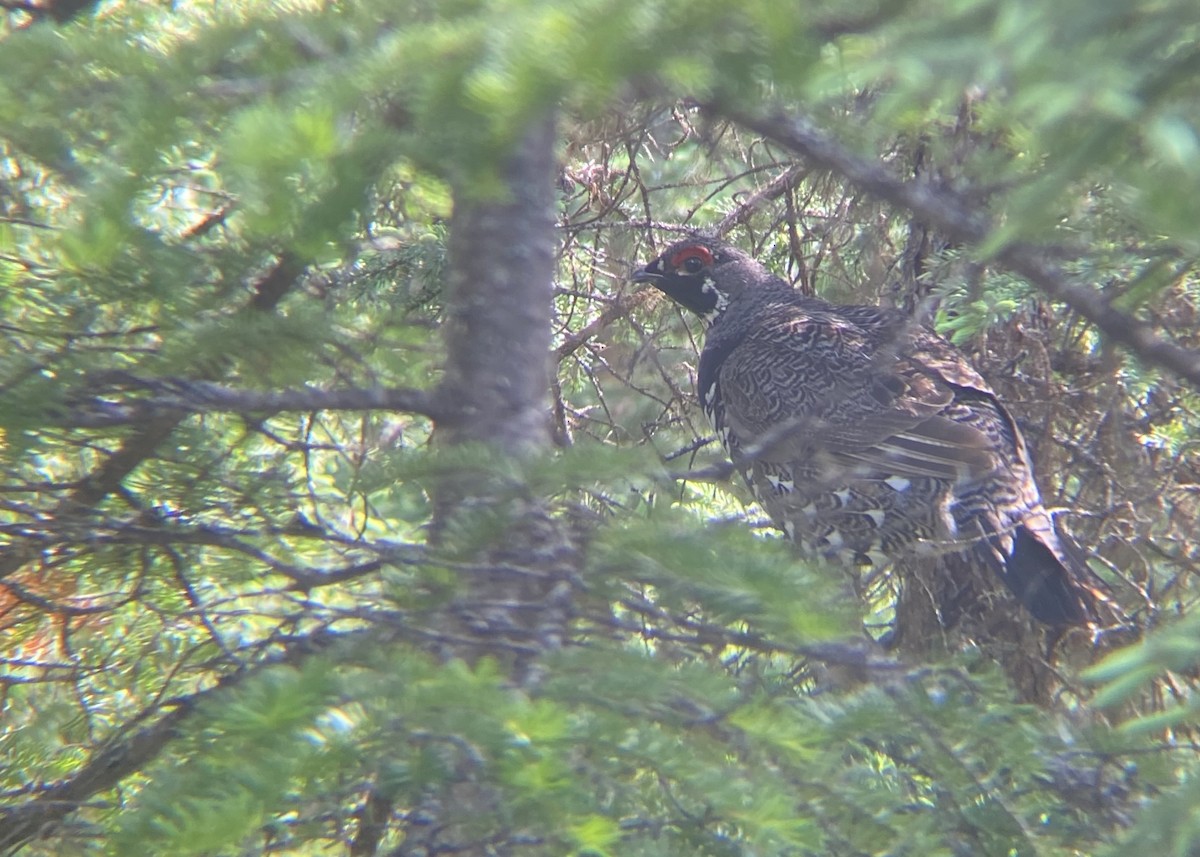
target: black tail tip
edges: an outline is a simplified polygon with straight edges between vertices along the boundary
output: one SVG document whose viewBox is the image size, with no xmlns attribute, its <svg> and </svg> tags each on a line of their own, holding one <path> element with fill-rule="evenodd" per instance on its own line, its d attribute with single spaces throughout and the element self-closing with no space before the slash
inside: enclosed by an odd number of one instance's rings
<svg viewBox="0 0 1200 857">
<path fill-rule="evenodd" d="M 1075 577 L 1062 559 L 1035 534 L 1023 526 L 1016 530 L 1012 554 L 1005 560 L 1005 579 L 1008 586 L 1024 606 L 1038 621 L 1051 626 L 1076 626 L 1089 624 L 1093 619 L 1084 588 L 1076 583 Z"/>
</svg>

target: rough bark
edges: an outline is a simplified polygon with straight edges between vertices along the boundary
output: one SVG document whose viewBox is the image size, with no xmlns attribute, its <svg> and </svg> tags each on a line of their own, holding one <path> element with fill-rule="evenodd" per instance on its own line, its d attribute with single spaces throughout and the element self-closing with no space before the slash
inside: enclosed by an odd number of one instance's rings
<svg viewBox="0 0 1200 857">
<path fill-rule="evenodd" d="M 550 367 L 555 241 L 553 213 L 554 124 L 548 116 L 532 124 L 503 169 L 504 196 L 482 200 L 469 188 L 457 187 L 449 244 L 448 303 L 444 339 L 447 353 L 446 374 L 434 397 L 438 418 L 435 436 L 451 468 L 437 483 L 431 540 L 436 551 L 468 556 L 476 571 L 463 577 L 441 625 L 439 656 L 474 662 L 487 656 L 502 665 L 513 686 L 527 692 L 536 690 L 541 655 L 562 645 L 580 554 L 566 522 L 521 481 L 523 464 L 550 449 Z M 440 823 L 406 828 L 405 842 L 394 854 L 429 854 L 449 850 L 468 855 L 502 853 L 503 832 L 490 822 L 497 799 L 490 785 L 466 776 L 430 799 L 414 817 L 436 817 Z M 495 467 L 469 466 L 471 449 L 484 450 Z M 462 456 L 464 467 L 454 470 L 455 457 Z"/>
<path fill-rule="evenodd" d="M 468 469 L 447 476 L 438 486 L 433 542 L 452 548 L 446 530 L 466 521 L 469 530 L 486 517 L 485 529 L 497 537 L 494 543 L 481 546 L 483 564 L 493 572 L 463 581 L 463 594 L 454 606 L 454 629 L 459 639 L 477 641 L 452 647 L 446 654 L 473 660 L 482 655 L 498 656 L 510 666 L 515 682 L 528 683 L 537 653 L 557 646 L 561 637 L 563 584 L 575 563 L 569 538 L 542 498 L 531 495 L 520 483 L 520 463 L 547 451 L 551 440 L 549 405 L 555 240 L 553 207 L 554 123 L 549 116 L 533 123 L 504 168 L 504 196 L 482 200 L 469 189 L 457 188 L 449 245 L 449 303 L 444 335 L 447 354 L 445 378 L 434 396 L 438 413 L 437 437 L 443 449 L 481 447 L 517 468 L 502 467 L 503 475 Z"/>
<path fill-rule="evenodd" d="M 545 449 L 550 438 L 548 417 L 554 256 L 553 201 L 554 149 L 553 123 L 546 119 L 534 123 L 507 164 L 504 177 L 505 195 L 498 199 L 478 199 L 472 189 L 457 188 L 449 238 L 448 315 L 443 334 L 447 350 L 446 373 L 438 392 L 443 416 L 437 426 L 443 444 L 486 443 L 505 455 L 526 456 Z"/>
</svg>

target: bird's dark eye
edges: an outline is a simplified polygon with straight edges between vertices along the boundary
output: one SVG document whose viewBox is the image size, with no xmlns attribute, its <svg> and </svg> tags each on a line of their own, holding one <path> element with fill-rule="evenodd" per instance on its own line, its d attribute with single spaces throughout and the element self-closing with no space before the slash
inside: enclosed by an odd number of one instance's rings
<svg viewBox="0 0 1200 857">
<path fill-rule="evenodd" d="M 700 245 L 683 248 L 672 256 L 670 263 L 675 270 L 694 275 L 698 273 L 705 267 L 714 263 L 713 254 L 708 248 Z"/>
</svg>

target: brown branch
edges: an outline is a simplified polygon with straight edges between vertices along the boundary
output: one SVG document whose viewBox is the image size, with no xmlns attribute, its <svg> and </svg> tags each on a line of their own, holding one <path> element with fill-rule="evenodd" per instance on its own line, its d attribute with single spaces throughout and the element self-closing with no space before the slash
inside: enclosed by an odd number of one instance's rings
<svg viewBox="0 0 1200 857">
<path fill-rule="evenodd" d="M 737 225 L 747 222 L 753 215 L 767 203 L 782 196 L 806 177 L 807 171 L 797 165 L 793 165 L 741 202 L 718 223 L 712 232 L 718 236 L 724 236 Z"/>
<path fill-rule="evenodd" d="M 600 315 L 582 328 L 565 337 L 561 343 L 553 352 L 556 364 L 571 355 L 590 340 L 615 322 L 628 316 L 631 311 L 645 303 L 657 290 L 647 287 L 620 297 L 602 311 Z"/>
<path fill-rule="evenodd" d="M 211 688 L 171 700 L 171 710 L 152 723 L 138 730 L 124 740 L 114 742 L 99 751 L 71 778 L 45 788 L 33 799 L 19 806 L 0 808 L 0 854 L 11 854 L 61 821 L 92 797 L 115 787 L 125 778 L 143 769 L 164 751 L 199 704 L 229 690 L 268 667 L 281 664 L 295 664 L 307 657 L 327 650 L 334 643 L 352 638 L 350 634 L 334 634 L 321 631 L 283 644 L 283 651 L 253 667 L 227 676 Z M 134 724 L 155 712 L 145 712 L 133 719 Z M 367 632 L 355 632 L 359 637 Z"/>
<path fill-rule="evenodd" d="M 439 412 L 431 395 L 422 390 L 409 388 L 355 388 L 335 390 L 309 389 L 270 391 L 241 389 L 205 381 L 148 379 L 124 376 L 125 385 L 160 391 L 157 395 L 126 402 L 95 400 L 85 402 L 53 419 L 55 426 L 91 428 L 138 424 L 160 419 L 174 427 L 180 419 L 191 413 L 225 413 L 256 414 L 295 411 L 307 412 L 331 410 L 384 410 L 416 413 L 436 420 Z"/>
<path fill-rule="evenodd" d="M 608 625 L 646 638 L 688 643 L 718 641 L 727 646 L 741 648 L 764 654 L 805 658 L 833 666 L 847 667 L 876 673 L 881 676 L 919 674 L 926 668 L 913 668 L 888 655 L 876 645 L 866 640 L 826 641 L 800 644 L 782 643 L 762 634 L 737 630 L 692 616 L 676 615 L 646 599 L 631 595 L 620 600 L 622 607 L 653 622 L 678 628 L 683 633 L 676 635 L 655 624 L 626 620 L 610 615 L 588 617 L 602 625 Z"/>
<path fill-rule="evenodd" d="M 120 445 L 96 470 L 80 481 L 77 487 L 50 515 L 80 507 L 91 508 L 118 489 L 126 477 L 153 453 L 170 436 L 187 414 L 181 412 L 154 417 L 150 423 L 139 428 Z M 290 288 L 298 281 L 305 267 L 291 254 L 284 253 L 259 281 L 248 311 L 271 311 Z M 39 555 L 21 546 L 12 546 L 0 553 L 0 580 L 10 576 Z"/>
<path fill-rule="evenodd" d="M 388 823 L 396 802 L 382 786 L 375 785 L 370 788 L 361 807 L 355 815 L 358 822 L 358 831 L 350 842 L 349 851 L 350 857 L 369 857 L 378 853 L 378 847 L 388 829 Z"/>
<path fill-rule="evenodd" d="M 904 181 L 878 162 L 855 154 L 805 116 L 755 116 L 717 104 L 708 108 L 788 148 L 819 167 L 838 174 L 865 192 L 910 212 L 956 241 L 979 245 L 994 235 L 994 223 L 987 213 L 946 188 L 924 180 Z M 1200 354 L 1180 347 L 1164 339 L 1151 325 L 1115 309 L 1099 292 L 1075 280 L 1054 262 L 1048 249 L 1014 242 L 997 249 L 995 258 L 1049 296 L 1063 302 L 1141 360 L 1172 371 L 1200 390 Z"/>
<path fill-rule="evenodd" d="M 304 270 L 304 265 L 291 252 L 283 252 L 273 267 L 264 274 L 256 284 L 254 297 L 249 306 L 250 310 L 262 312 L 272 312 L 285 295 L 294 287 Z"/>
</svg>

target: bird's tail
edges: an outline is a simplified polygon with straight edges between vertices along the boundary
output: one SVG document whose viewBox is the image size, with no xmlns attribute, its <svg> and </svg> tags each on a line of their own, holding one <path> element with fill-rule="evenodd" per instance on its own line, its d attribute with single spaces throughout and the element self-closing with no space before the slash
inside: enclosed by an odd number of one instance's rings
<svg viewBox="0 0 1200 857">
<path fill-rule="evenodd" d="M 1074 564 L 1062 549 L 1055 550 L 1047 541 L 1057 540 L 1053 532 L 1043 534 L 1023 524 L 1015 529 L 1012 550 L 1004 559 L 1004 580 L 1017 598 L 1036 619 L 1051 626 L 1085 625 L 1095 621 L 1094 608 L 1090 589 L 1082 583 L 1081 575 L 1072 569 Z"/>
</svg>

